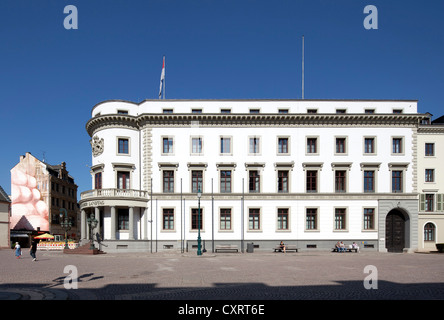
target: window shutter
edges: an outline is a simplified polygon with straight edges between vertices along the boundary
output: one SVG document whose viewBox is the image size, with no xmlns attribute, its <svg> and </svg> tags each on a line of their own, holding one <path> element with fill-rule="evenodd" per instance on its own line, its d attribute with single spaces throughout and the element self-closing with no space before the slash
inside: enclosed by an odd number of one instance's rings
<svg viewBox="0 0 444 320">
<path fill-rule="evenodd" d="M 444 194 L 437 194 L 437 211 L 444 211 Z"/>
<path fill-rule="evenodd" d="M 420 211 L 425 211 L 425 194 L 420 194 Z"/>
</svg>

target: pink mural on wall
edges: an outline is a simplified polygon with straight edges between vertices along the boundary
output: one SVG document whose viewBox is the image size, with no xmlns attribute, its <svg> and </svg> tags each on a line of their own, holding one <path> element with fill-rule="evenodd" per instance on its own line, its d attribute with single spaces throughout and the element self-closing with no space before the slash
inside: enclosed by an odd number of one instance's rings
<svg viewBox="0 0 444 320">
<path fill-rule="evenodd" d="M 11 227 L 17 229 L 21 229 L 21 228 L 38 230 L 36 229 L 39 228 L 43 231 L 49 230 L 49 212 L 47 204 L 42 199 L 41 193 L 37 187 L 37 169 L 40 165 L 40 161 L 31 156 L 25 156 L 11 171 L 11 198 L 12 202 L 11 213 Z"/>
</svg>

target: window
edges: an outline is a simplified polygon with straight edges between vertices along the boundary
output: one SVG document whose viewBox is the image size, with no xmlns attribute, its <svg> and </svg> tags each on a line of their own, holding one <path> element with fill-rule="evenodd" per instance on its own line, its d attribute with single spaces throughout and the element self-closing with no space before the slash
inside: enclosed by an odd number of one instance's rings
<svg viewBox="0 0 444 320">
<path fill-rule="evenodd" d="M 163 113 L 165 114 L 169 114 L 173 113 L 173 109 L 163 109 Z"/>
<path fill-rule="evenodd" d="M 375 209 L 373 208 L 364 208 L 364 230 L 374 230 L 375 226 Z"/>
<path fill-rule="evenodd" d="M 342 154 L 346 153 L 346 138 L 336 138 L 336 153 L 338 154 Z"/>
<path fill-rule="evenodd" d="M 223 193 L 231 193 L 231 170 L 221 170 L 220 173 L 220 192 Z"/>
<path fill-rule="evenodd" d="M 118 153 L 121 154 L 129 154 L 129 139 L 125 138 L 119 138 L 118 141 Z"/>
<path fill-rule="evenodd" d="M 403 139 L 401 138 L 393 138 L 392 143 L 392 153 L 395 154 L 399 154 L 403 153 Z"/>
<path fill-rule="evenodd" d="M 192 191 L 193 193 L 197 193 L 200 189 L 201 193 L 203 190 L 203 184 L 202 186 L 203 180 L 203 171 L 201 170 L 192 170 L 192 174 L 191 172 L 192 178 Z"/>
<path fill-rule="evenodd" d="M 129 230 L 129 209 L 118 209 L 118 230 Z"/>
<path fill-rule="evenodd" d="M 307 113 L 312 114 L 316 114 L 318 110 L 316 109 L 307 109 Z"/>
<path fill-rule="evenodd" d="M 403 180 L 402 182 L 403 175 L 403 171 L 401 171 L 395 170 L 397 171 L 392 171 L 392 192 L 395 193 L 399 193 L 403 192 Z"/>
<path fill-rule="evenodd" d="M 335 192 L 337 193 L 341 193 L 346 192 L 346 171 L 344 170 L 336 170 L 335 173 Z"/>
<path fill-rule="evenodd" d="M 202 153 L 202 138 L 200 137 L 193 137 L 192 140 L 192 153 L 194 154 L 198 154 Z"/>
<path fill-rule="evenodd" d="M 425 197 L 425 210 L 426 212 L 430 212 L 434 211 L 434 194 L 426 194 Z"/>
<path fill-rule="evenodd" d="M 117 174 L 117 189 L 130 189 L 130 172 L 126 172 L 118 171 Z"/>
<path fill-rule="evenodd" d="M 260 138 L 258 137 L 253 137 L 249 139 L 249 153 L 252 154 L 256 154 L 260 153 Z"/>
<path fill-rule="evenodd" d="M 433 143 L 426 143 L 425 146 L 425 156 L 434 156 L 435 154 L 435 144 Z"/>
<path fill-rule="evenodd" d="M 174 191 L 174 171 L 172 170 L 164 170 L 163 173 L 163 192 L 166 193 L 173 193 Z"/>
<path fill-rule="evenodd" d="M 307 170 L 306 173 L 306 192 L 313 193 L 317 192 L 317 177 L 318 171 L 314 170 Z"/>
<path fill-rule="evenodd" d="M 435 170 L 433 169 L 425 169 L 425 182 L 434 182 L 434 174 Z"/>
<path fill-rule="evenodd" d="M 278 112 L 280 114 L 288 114 L 289 112 L 289 110 L 287 109 L 279 109 Z"/>
<path fill-rule="evenodd" d="M 278 208 L 277 219 L 277 229 L 280 230 L 287 230 L 289 229 L 289 225 L 288 223 L 289 219 L 288 208 Z"/>
<path fill-rule="evenodd" d="M 96 173 L 94 177 L 95 185 L 95 189 L 102 189 L 102 172 L 97 172 L 99 173 Z"/>
<path fill-rule="evenodd" d="M 371 193 L 375 192 L 375 171 L 370 171 L 364 171 L 364 192 L 367 193 Z"/>
<path fill-rule="evenodd" d="M 260 230 L 260 209 L 251 209 L 250 207 L 249 212 L 249 230 Z"/>
<path fill-rule="evenodd" d="M 200 208 L 200 212 L 199 213 L 199 208 L 192 208 L 192 214 L 191 229 L 194 230 L 198 230 L 198 229 L 202 230 L 203 223 L 202 219 L 203 217 L 202 212 L 202 208 Z"/>
<path fill-rule="evenodd" d="M 231 209 L 227 208 L 221 208 L 220 211 L 220 230 L 231 230 L 231 220 L 232 222 L 231 215 Z"/>
<path fill-rule="evenodd" d="M 232 153 L 231 148 L 231 138 L 229 137 L 221 137 L 220 144 L 220 153 L 223 154 L 230 154 Z"/>
<path fill-rule="evenodd" d="M 250 114 L 256 114 L 260 113 L 260 110 L 258 109 L 250 109 Z"/>
<path fill-rule="evenodd" d="M 226 114 L 227 114 L 231 113 L 231 109 L 221 109 L 221 113 Z"/>
<path fill-rule="evenodd" d="M 172 154 L 173 152 L 173 138 L 169 137 L 164 137 L 163 140 L 163 153 L 166 154 Z"/>
<path fill-rule="evenodd" d="M 346 113 L 346 109 L 336 109 L 336 114 L 345 114 Z"/>
<path fill-rule="evenodd" d="M 367 114 L 371 114 L 375 113 L 375 109 L 365 109 L 365 113 Z"/>
<path fill-rule="evenodd" d="M 126 110 L 117 110 L 117 114 L 123 114 L 127 115 L 128 113 L 128 111 Z"/>
<path fill-rule="evenodd" d="M 163 209 L 163 229 L 166 230 L 174 230 L 174 209 Z"/>
<path fill-rule="evenodd" d="M 431 223 L 427 223 L 424 227 L 424 241 L 435 241 L 435 225 Z"/>
<path fill-rule="evenodd" d="M 307 154 L 316 154 L 317 152 L 317 138 L 307 138 Z"/>
<path fill-rule="evenodd" d="M 278 192 L 281 193 L 288 193 L 289 191 L 289 186 L 288 182 L 289 172 L 288 170 L 279 170 L 278 173 Z"/>
<path fill-rule="evenodd" d="M 367 154 L 374 154 L 375 152 L 375 138 L 365 138 L 364 143 L 364 153 Z"/>
<path fill-rule="evenodd" d="M 395 114 L 399 114 L 403 113 L 403 109 L 393 109 L 393 113 Z"/>
<path fill-rule="evenodd" d="M 317 230 L 317 209 L 315 208 L 310 208 L 306 209 L 306 230 Z"/>
<path fill-rule="evenodd" d="M 258 170 L 250 170 L 249 173 L 249 192 L 252 193 L 256 193 L 260 192 L 260 175 Z"/>
<path fill-rule="evenodd" d="M 278 154 L 287 154 L 289 153 L 288 138 L 278 138 Z"/>
<path fill-rule="evenodd" d="M 346 209 L 342 208 L 336 208 L 335 211 L 335 230 L 345 230 L 346 228 Z"/>
<path fill-rule="evenodd" d="M 202 109 L 192 109 L 192 113 L 202 113 Z"/>
</svg>

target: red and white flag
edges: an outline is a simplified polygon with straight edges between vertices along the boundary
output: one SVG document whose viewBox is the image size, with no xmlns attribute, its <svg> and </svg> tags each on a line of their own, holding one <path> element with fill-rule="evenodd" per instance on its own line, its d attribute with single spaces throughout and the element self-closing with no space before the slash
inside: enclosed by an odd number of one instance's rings
<svg viewBox="0 0 444 320">
<path fill-rule="evenodd" d="M 159 99 L 161 99 L 162 92 L 162 88 L 164 84 L 165 78 L 165 57 L 163 57 L 163 62 L 160 81 L 159 95 Z"/>
</svg>

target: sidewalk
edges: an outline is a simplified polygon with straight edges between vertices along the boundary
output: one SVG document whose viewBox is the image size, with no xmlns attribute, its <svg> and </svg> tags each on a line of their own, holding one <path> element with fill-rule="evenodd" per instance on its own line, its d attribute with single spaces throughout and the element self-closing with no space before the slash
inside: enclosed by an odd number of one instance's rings
<svg viewBox="0 0 444 320">
<path fill-rule="evenodd" d="M 37 252 L 38 261 L 33 262 L 30 256 L 25 254 L 21 259 L 15 259 L 12 250 L 0 250 L 0 300 L 191 300 L 307 300 L 328 299 L 371 300 L 375 299 L 400 300 L 444 299 L 444 274 L 442 270 L 444 254 L 396 254 L 371 252 L 351 253 L 312 252 L 287 253 L 207 253 L 199 257 L 194 252 L 184 253 L 110 253 L 92 256 L 64 254 L 60 252 Z M 65 289 L 64 282 L 69 273 L 64 272 L 65 266 L 73 266 L 77 271 L 77 289 Z M 377 289 L 369 290 L 365 288 L 364 281 L 368 276 L 376 277 Z M 374 266 L 376 271 L 371 274 L 365 271 L 366 266 Z"/>
</svg>

